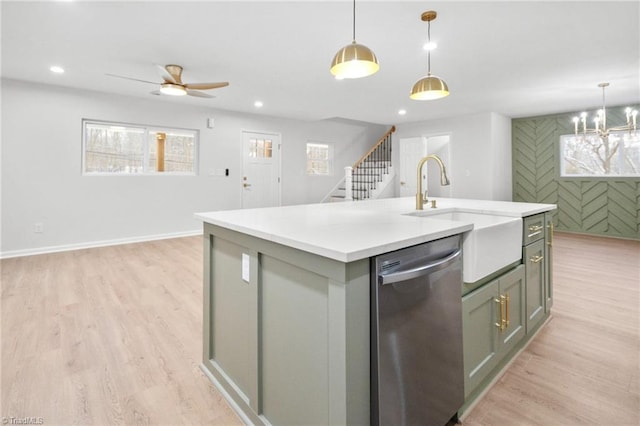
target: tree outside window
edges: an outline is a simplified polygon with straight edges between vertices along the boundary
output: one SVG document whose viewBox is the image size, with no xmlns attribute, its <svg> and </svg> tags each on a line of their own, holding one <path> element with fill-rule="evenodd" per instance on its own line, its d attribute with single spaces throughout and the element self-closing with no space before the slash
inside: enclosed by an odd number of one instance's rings
<svg viewBox="0 0 640 426">
<path fill-rule="evenodd" d="M 120 123 L 112 123 L 83 120 L 83 174 L 121 175 L 164 174 L 183 174 L 194 175 L 197 171 L 197 154 L 198 132 L 193 130 L 133 125 L 124 125 Z"/>
<path fill-rule="evenodd" d="M 580 176 L 629 176 L 633 177 L 640 176 L 640 132 L 619 131 L 621 132 L 611 132 L 607 137 L 603 138 L 596 135 L 561 135 L 560 140 L 561 176 L 565 177 Z"/>
</svg>

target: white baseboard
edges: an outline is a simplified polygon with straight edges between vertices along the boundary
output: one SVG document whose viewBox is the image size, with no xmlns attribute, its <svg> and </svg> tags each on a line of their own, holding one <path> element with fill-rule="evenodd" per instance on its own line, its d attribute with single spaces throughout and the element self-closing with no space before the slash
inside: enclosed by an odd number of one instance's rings
<svg viewBox="0 0 640 426">
<path fill-rule="evenodd" d="M 202 235 L 202 229 L 197 230 L 162 234 L 134 237 L 100 241 L 88 242 L 56 246 L 43 247 L 28 249 L 0 252 L 0 259 L 4 259 L 17 257 L 28 256 L 51 253 L 76 250 L 109 246 L 158 240 L 184 237 Z"/>
</svg>

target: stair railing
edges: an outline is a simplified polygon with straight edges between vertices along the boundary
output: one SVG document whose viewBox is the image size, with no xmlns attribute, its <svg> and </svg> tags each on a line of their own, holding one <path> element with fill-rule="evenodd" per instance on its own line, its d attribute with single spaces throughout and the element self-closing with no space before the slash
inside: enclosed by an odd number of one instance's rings
<svg viewBox="0 0 640 426">
<path fill-rule="evenodd" d="M 361 200 L 369 197 L 369 192 L 375 188 L 378 177 L 382 175 L 381 171 L 386 174 L 391 166 L 392 139 L 391 134 L 396 131 L 393 125 L 388 132 L 380 138 L 378 142 L 350 168 L 345 168 L 345 177 L 346 199 L 352 199 Z"/>
</svg>

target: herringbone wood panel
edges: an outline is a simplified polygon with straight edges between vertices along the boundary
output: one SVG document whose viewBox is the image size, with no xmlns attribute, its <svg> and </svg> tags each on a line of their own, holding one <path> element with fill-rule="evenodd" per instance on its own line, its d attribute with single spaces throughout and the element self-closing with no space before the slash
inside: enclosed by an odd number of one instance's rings
<svg viewBox="0 0 640 426">
<path fill-rule="evenodd" d="M 560 178 L 559 165 L 559 139 L 561 135 L 573 133 L 572 114 L 561 114 L 550 116 L 513 119 L 513 199 L 517 201 L 550 203 L 559 205 L 554 214 L 554 223 L 557 229 L 566 231 L 629 238 L 640 239 L 640 178 L 613 179 L 609 178 L 594 179 L 584 178 Z M 624 111 L 622 107 L 609 107 L 607 111 L 609 123 L 625 123 Z"/>
</svg>

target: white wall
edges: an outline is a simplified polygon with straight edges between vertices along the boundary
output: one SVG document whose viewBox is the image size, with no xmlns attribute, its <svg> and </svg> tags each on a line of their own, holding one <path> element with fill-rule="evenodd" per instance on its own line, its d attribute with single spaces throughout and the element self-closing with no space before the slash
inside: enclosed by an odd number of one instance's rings
<svg viewBox="0 0 640 426">
<path fill-rule="evenodd" d="M 308 122 L 229 112 L 211 108 L 177 104 L 168 98 L 140 99 L 2 79 L 2 130 L 1 211 L 2 231 L 0 251 L 4 256 L 33 252 L 49 248 L 87 245 L 198 231 L 202 225 L 192 217 L 194 212 L 241 208 L 241 130 L 278 132 L 282 135 L 282 204 L 319 202 L 340 179 L 343 167 L 358 160 L 387 130 L 384 126 L 332 121 Z M 200 131 L 199 176 L 81 176 L 82 118 L 196 129 Z M 333 143 L 337 160 L 334 165 L 335 175 L 331 177 L 305 176 L 305 143 L 309 140 Z M 230 177 L 208 176 L 208 170 L 230 168 Z M 207 117 L 215 117 L 215 129 L 206 128 Z M 36 221 L 44 225 L 44 233 L 33 233 Z"/>
<path fill-rule="evenodd" d="M 513 192 L 512 187 L 512 126 L 510 118 L 495 113 L 491 113 L 492 142 L 493 180 L 491 185 L 493 192 L 492 199 L 499 200 L 511 201 Z"/>
<path fill-rule="evenodd" d="M 445 163 L 451 183 L 451 198 L 462 198 L 511 201 L 511 123 L 509 118 L 493 113 L 485 113 L 446 119 L 431 120 L 397 125 L 397 130 L 394 135 L 394 154 L 398 153 L 397 145 L 400 138 L 404 138 L 450 134 L 450 164 Z M 397 164 L 396 156 L 393 164 Z M 395 191 L 399 194 L 399 186 Z M 430 162 L 426 167 L 433 166 Z"/>
</svg>

